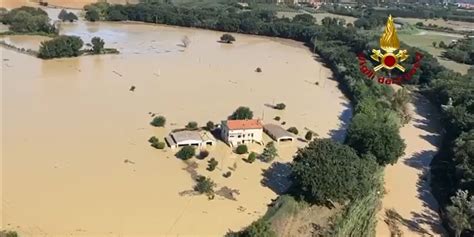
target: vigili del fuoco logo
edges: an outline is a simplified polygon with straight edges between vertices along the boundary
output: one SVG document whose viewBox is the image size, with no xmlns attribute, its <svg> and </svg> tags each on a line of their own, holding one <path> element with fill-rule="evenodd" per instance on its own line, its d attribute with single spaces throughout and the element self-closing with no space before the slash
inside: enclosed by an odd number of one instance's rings
<svg viewBox="0 0 474 237">
<path fill-rule="evenodd" d="M 400 48 L 400 44 L 395 27 L 392 16 L 389 15 L 384 32 L 380 39 L 380 49 L 372 49 L 371 59 L 378 63 L 373 69 L 369 69 L 366 64 L 366 59 L 363 53 L 358 54 L 359 65 L 360 71 L 370 79 L 377 79 L 378 82 L 384 84 L 400 84 L 404 81 L 410 80 L 420 66 L 420 62 L 423 57 L 421 53 L 416 52 L 414 63 L 409 71 L 405 72 L 406 68 L 401 63 L 405 61 L 409 56 L 406 50 Z M 388 77 L 383 76 L 379 76 L 375 73 L 383 69 L 388 70 Z M 394 78 L 391 77 L 391 71 L 395 69 L 404 73 Z"/>
</svg>

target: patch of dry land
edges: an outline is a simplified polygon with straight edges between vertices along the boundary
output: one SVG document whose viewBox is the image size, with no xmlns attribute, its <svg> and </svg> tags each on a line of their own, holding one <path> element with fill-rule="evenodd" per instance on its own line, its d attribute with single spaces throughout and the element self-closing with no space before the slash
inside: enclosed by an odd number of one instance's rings
<svg viewBox="0 0 474 237">
<path fill-rule="evenodd" d="M 427 99 L 419 95 L 415 94 L 413 103 L 410 105 L 413 118 L 410 123 L 401 128 L 400 132 L 402 137 L 407 145 L 405 152 L 405 156 L 399 159 L 395 165 L 386 167 L 384 177 L 386 193 L 382 200 L 382 208 L 378 215 L 378 219 L 376 231 L 376 236 L 407 236 L 411 237 L 420 236 L 446 236 L 438 214 L 438 206 L 436 200 L 430 192 L 429 179 L 429 166 L 432 159 L 436 153 L 440 142 L 440 136 L 438 132 L 439 126 L 435 118 L 439 117 L 436 111 L 431 105 Z M 386 210 L 394 210 L 399 216 L 396 218 L 387 218 Z M 392 225 L 387 225 L 386 220 L 393 220 Z M 397 229 L 401 231 L 402 235 L 395 235 Z"/>
<path fill-rule="evenodd" d="M 257 116 L 270 123 L 276 115 L 287 123 L 284 127 L 295 126 L 304 134 L 305 127 L 316 132 L 322 137 L 341 138 L 346 122 L 351 116 L 350 106 L 337 87 L 337 82 L 331 79 L 331 71 L 315 60 L 313 54 L 301 44 L 293 41 L 235 34 L 235 44 L 221 44 L 217 42 L 222 32 L 142 24 L 78 23 L 61 25 L 62 33 L 81 36 L 86 42 L 95 35 L 104 38 L 107 46 L 117 48 L 122 53 L 118 55 L 89 56 L 45 61 L 1 48 L 3 108 L 2 155 L 3 175 L 2 227 L 18 231 L 23 236 L 221 236 L 230 229 L 237 230 L 246 226 L 264 214 L 270 201 L 278 195 L 269 188 L 261 185 L 263 171 L 270 165 L 258 161 L 248 164 L 221 142 L 209 149 L 211 155 L 205 160 L 190 159 L 198 164 L 198 168 L 185 170 L 188 164 L 174 157 L 176 150 L 156 150 L 146 141 L 153 135 L 161 140 L 172 129 L 181 128 L 189 121 L 196 121 L 202 126 L 209 120 L 220 122 L 241 105 L 249 106 Z M 216 190 L 226 187 L 238 190 L 234 201 L 219 195 L 213 201 L 204 196 L 183 195 L 196 184 L 190 175 L 194 172 L 211 177 L 217 184 Z M 274 161 L 289 162 L 298 147 L 303 147 L 304 142 L 277 145 L 280 156 Z M 10 43 L 37 48 L 42 38 L 33 36 L 5 37 Z M 150 112 L 167 117 L 166 128 L 156 128 L 149 125 L 151 118 Z M 212 157 L 220 162 L 214 172 L 206 171 L 207 159 Z M 283 102 L 287 105 L 287 110 L 277 111 L 264 105 Z M 188 36 L 192 43 L 186 48 L 180 46 L 183 36 Z M 231 168 L 235 170 L 228 179 L 221 176 Z M 250 150 L 260 152 L 264 147 L 254 144 Z M 256 67 L 261 67 L 263 72 L 255 73 Z M 136 87 L 134 92 L 128 90 L 132 86 Z"/>
</svg>

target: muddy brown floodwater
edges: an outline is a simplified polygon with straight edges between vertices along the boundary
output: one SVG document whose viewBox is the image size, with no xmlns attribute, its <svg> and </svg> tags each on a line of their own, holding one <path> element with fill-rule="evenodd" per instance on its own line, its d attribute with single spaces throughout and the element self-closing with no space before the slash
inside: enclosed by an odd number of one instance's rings
<svg viewBox="0 0 474 237">
<path fill-rule="evenodd" d="M 171 129 L 183 127 L 188 121 L 196 121 L 203 126 L 209 120 L 219 122 L 240 105 L 250 106 L 255 115 L 270 123 L 278 115 L 288 124 L 284 127 L 296 126 L 304 136 L 305 128 L 313 130 L 323 137 L 342 139 L 346 123 L 351 117 L 351 107 L 339 90 L 330 70 L 319 63 L 305 46 L 293 41 L 235 34 L 237 41 L 233 44 L 218 44 L 221 32 L 142 24 L 78 23 L 61 25 L 62 33 L 79 35 L 88 41 L 93 35 L 104 38 L 108 47 L 118 48 L 122 53 L 118 55 L 92 56 L 44 61 L 1 48 L 2 112 L 2 179 L 2 228 L 17 230 L 23 236 L 155 236 L 166 235 L 221 236 L 230 229 L 237 230 L 249 224 L 264 214 L 268 204 L 278 194 L 261 184 L 262 172 L 269 165 L 258 161 L 248 165 L 221 142 L 208 151 L 219 161 L 218 169 L 213 172 L 206 171 L 207 161 L 198 161 L 197 173 L 212 177 L 219 189 L 225 186 L 239 191 L 235 201 L 218 196 L 210 202 L 205 196 L 187 196 L 178 193 L 192 189 L 194 182 L 185 170 L 185 163 L 175 158 L 172 150 L 159 151 L 149 146 L 147 139 L 154 135 L 161 139 Z M 305 146 L 302 141 L 278 146 L 280 156 L 276 161 L 289 162 L 298 147 Z M 9 42 L 35 48 L 42 39 L 34 36 L 5 37 Z M 150 127 L 150 112 L 166 116 L 168 125 L 162 129 Z M 288 106 L 285 111 L 276 111 L 265 105 L 283 102 Z M 221 176 L 235 164 L 237 168 L 229 179 Z M 180 46 L 183 36 L 188 36 L 192 43 L 186 48 Z M 261 151 L 262 147 L 252 145 L 252 150 Z M 263 73 L 255 73 L 256 67 L 262 67 Z M 128 91 L 131 86 L 137 87 L 134 92 Z"/>
</svg>

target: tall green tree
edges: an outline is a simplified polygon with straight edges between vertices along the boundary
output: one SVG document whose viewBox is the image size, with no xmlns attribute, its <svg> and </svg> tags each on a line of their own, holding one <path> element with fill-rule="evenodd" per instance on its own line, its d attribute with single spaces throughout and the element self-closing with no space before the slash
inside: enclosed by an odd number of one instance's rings
<svg viewBox="0 0 474 237">
<path fill-rule="evenodd" d="M 347 200 L 352 200 L 365 195 L 374 187 L 377 181 L 374 174 L 377 172 L 378 168 L 374 158 L 368 156 L 360 157 L 357 154 L 351 147 L 333 141 L 329 139 L 316 139 L 310 142 L 306 148 L 299 149 L 291 165 L 291 173 L 290 177 L 293 183 L 293 192 L 297 195 L 301 195 L 308 201 L 312 203 L 325 203 L 329 201 L 339 202 L 343 202 Z"/>
<path fill-rule="evenodd" d="M 75 57 L 81 55 L 81 49 L 83 46 L 83 41 L 79 37 L 75 36 L 68 36 L 62 35 L 64 36 L 59 36 L 53 39 L 48 41 L 42 42 L 40 47 L 38 57 L 45 59 L 55 58 L 68 57 Z"/>
</svg>

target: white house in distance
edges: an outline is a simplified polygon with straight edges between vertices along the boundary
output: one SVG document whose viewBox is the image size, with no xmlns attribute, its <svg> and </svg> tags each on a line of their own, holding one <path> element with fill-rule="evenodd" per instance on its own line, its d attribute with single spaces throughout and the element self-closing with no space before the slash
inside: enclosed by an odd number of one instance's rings
<svg viewBox="0 0 474 237">
<path fill-rule="evenodd" d="M 222 121 L 221 128 L 221 136 L 224 141 L 231 146 L 237 146 L 243 144 L 254 142 L 262 144 L 263 125 L 261 121 L 257 119 L 253 119 L 249 120 L 230 120 Z"/>
</svg>

